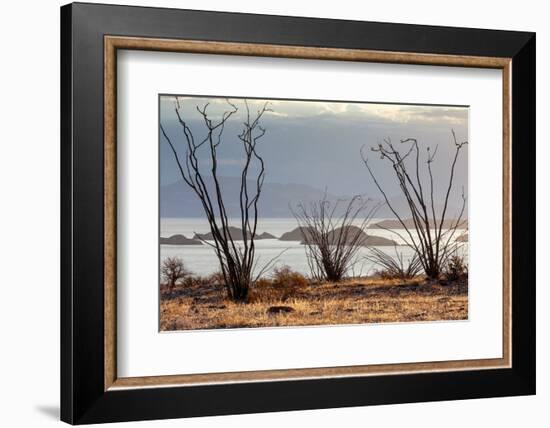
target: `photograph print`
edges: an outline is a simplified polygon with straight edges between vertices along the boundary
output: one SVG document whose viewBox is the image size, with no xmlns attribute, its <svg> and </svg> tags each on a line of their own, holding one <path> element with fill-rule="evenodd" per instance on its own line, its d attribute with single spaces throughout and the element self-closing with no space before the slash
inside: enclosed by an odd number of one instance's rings
<svg viewBox="0 0 550 428">
<path fill-rule="evenodd" d="M 468 106 L 398 104 L 336 101 L 221 97 L 164 93 L 159 96 L 159 323 L 161 331 L 442 321 L 468 320 Z"/>
</svg>

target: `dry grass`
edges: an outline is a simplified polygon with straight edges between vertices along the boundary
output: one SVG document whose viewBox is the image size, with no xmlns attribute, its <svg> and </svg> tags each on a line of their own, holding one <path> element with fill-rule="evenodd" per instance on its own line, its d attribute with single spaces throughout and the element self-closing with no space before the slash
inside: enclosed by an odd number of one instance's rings
<svg viewBox="0 0 550 428">
<path fill-rule="evenodd" d="M 451 283 L 447 285 L 426 282 L 419 278 L 404 281 L 372 278 L 361 278 L 338 283 L 312 284 L 278 287 L 271 281 L 262 281 L 251 290 L 249 302 L 245 304 L 234 303 L 226 298 L 223 289 L 202 283 L 180 286 L 171 291 L 161 287 L 161 331 L 196 329 L 322 325 L 452 320 L 464 320 L 468 318 L 468 293 L 466 280 Z M 269 314 L 268 309 L 276 306 L 290 307 L 293 312 Z"/>
</svg>

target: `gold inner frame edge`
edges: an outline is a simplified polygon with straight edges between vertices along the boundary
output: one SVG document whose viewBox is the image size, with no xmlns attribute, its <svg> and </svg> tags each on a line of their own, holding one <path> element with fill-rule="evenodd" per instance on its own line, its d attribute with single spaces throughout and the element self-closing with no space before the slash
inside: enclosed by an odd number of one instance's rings
<svg viewBox="0 0 550 428">
<path fill-rule="evenodd" d="M 505 368 L 511 367 L 511 178 L 511 58 L 430 54 L 297 46 L 131 37 L 105 36 L 104 41 L 104 390 L 172 386 L 187 386 L 209 384 L 291 380 L 319 378 L 354 377 L 361 376 Z M 116 355 L 116 227 L 117 223 L 116 212 L 116 123 L 117 49 L 251 56 L 406 64 L 485 68 L 501 69 L 503 85 L 503 297 L 503 358 L 391 364 L 234 372 L 117 378 Z"/>
</svg>

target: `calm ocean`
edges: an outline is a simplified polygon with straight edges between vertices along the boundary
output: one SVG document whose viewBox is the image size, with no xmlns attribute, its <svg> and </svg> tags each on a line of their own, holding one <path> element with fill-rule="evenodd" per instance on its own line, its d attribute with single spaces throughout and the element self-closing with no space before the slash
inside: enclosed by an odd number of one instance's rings
<svg viewBox="0 0 550 428">
<path fill-rule="evenodd" d="M 280 241 L 276 239 L 256 240 L 256 251 L 257 269 L 261 269 L 272 259 L 280 254 L 275 265 L 266 272 L 267 276 L 275 266 L 288 265 L 294 270 L 306 275 L 310 274 L 304 246 L 297 241 Z M 165 258 L 171 256 L 179 256 L 194 274 L 201 275 L 208 275 L 219 270 L 217 258 L 211 246 L 204 245 L 184 245 L 180 246 L 170 245 L 161 245 L 160 252 L 161 261 Z M 206 233 L 210 231 L 206 221 L 199 218 L 161 218 L 160 233 L 162 237 L 169 237 L 176 234 L 182 234 L 191 239 L 195 233 Z M 259 221 L 258 228 L 258 233 L 267 232 L 277 237 L 296 228 L 297 224 L 295 218 L 264 218 Z M 357 259 L 353 271 L 347 272 L 351 275 L 368 275 L 378 268 L 364 258 L 368 253 L 368 248 L 361 248 L 357 255 Z M 377 229 L 370 232 L 375 235 L 385 237 L 399 242 L 399 238 L 393 233 L 389 231 Z M 398 246 L 397 251 L 402 252 L 406 260 L 412 256 L 413 252 L 408 246 Z M 393 246 L 379 248 L 391 254 L 396 251 Z M 384 219 L 373 219 L 370 223 L 375 223 Z M 238 221 L 233 226 L 239 227 Z"/>
</svg>

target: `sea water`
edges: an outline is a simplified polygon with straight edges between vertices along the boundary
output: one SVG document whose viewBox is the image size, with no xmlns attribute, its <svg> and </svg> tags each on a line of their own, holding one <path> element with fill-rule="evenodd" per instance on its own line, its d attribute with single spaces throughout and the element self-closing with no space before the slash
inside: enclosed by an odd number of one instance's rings
<svg viewBox="0 0 550 428">
<path fill-rule="evenodd" d="M 268 266 L 262 274 L 269 276 L 275 267 L 286 265 L 292 269 L 305 275 L 310 275 L 306 254 L 306 247 L 298 241 L 281 241 L 277 239 L 256 239 L 255 246 L 256 273 Z M 167 257 L 177 256 L 183 260 L 187 268 L 196 275 L 204 276 L 219 271 L 219 264 L 213 248 L 205 244 L 200 245 L 160 245 L 160 257 L 161 263 Z M 160 225 L 160 236 L 167 237 L 178 234 L 191 238 L 197 233 L 206 233 L 210 232 L 209 226 L 206 220 L 199 218 L 161 218 Z M 278 238 L 284 233 L 294 230 L 298 225 L 294 218 L 263 218 L 258 220 L 257 235 L 266 232 Z M 369 253 L 369 248 L 361 247 L 357 253 L 353 265 L 347 274 L 354 276 L 363 276 L 371 274 L 380 267 L 365 258 Z M 403 236 L 406 232 L 402 228 L 392 231 L 380 229 L 364 229 L 369 234 L 391 239 L 399 243 L 403 242 L 397 233 Z M 396 252 L 402 254 L 405 262 L 413 257 L 414 251 L 409 247 L 402 244 L 396 247 L 390 246 L 377 247 L 394 257 Z M 236 220 L 230 224 L 236 227 L 240 227 L 240 222 Z M 372 219 L 370 224 L 374 224 L 385 219 Z M 460 255 L 464 255 L 468 245 L 464 245 Z M 458 230 L 454 236 L 459 236 L 463 232 Z M 242 241 L 234 241 L 238 245 L 242 245 Z M 360 224 L 359 220 L 354 224 Z"/>
</svg>

